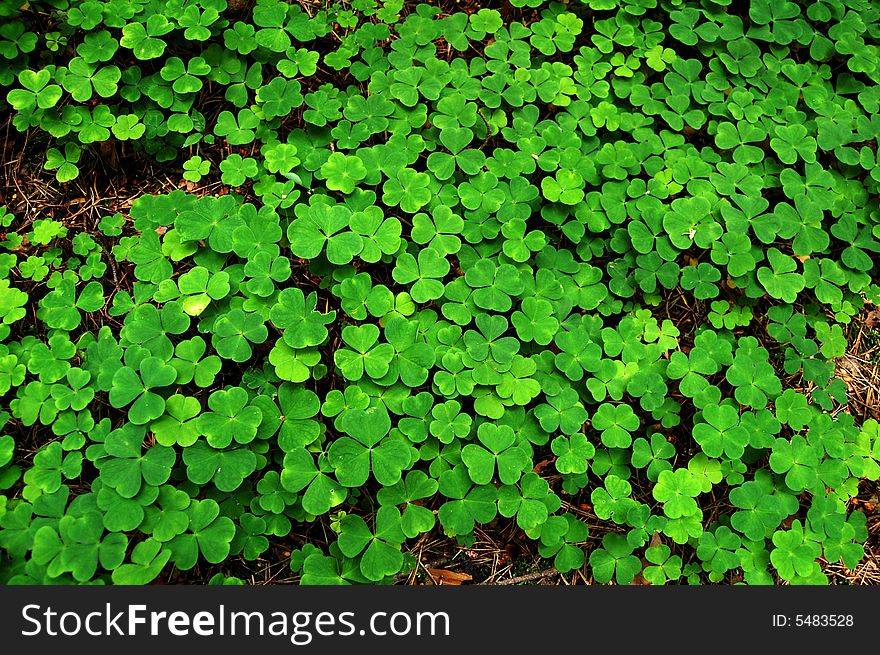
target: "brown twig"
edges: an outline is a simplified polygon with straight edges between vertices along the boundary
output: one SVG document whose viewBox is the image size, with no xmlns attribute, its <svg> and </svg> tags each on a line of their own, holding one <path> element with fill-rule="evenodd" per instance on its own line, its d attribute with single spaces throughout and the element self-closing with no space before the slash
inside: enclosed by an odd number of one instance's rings
<svg viewBox="0 0 880 655">
<path fill-rule="evenodd" d="M 507 586 L 522 583 L 526 583 L 548 578 L 553 578 L 559 575 L 559 572 L 554 568 L 542 571 L 526 574 L 503 580 L 493 584 L 500 586 Z"/>
</svg>

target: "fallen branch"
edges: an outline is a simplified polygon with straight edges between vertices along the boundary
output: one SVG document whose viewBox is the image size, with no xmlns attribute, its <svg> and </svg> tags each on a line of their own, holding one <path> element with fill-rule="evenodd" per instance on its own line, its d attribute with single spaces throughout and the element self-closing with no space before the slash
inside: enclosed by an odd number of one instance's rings
<svg viewBox="0 0 880 655">
<path fill-rule="evenodd" d="M 547 578 L 552 578 L 558 576 L 559 572 L 554 568 L 543 571 L 536 572 L 514 577 L 500 581 L 496 583 L 489 583 L 487 584 L 504 585 L 505 586 L 534 581 Z"/>
</svg>

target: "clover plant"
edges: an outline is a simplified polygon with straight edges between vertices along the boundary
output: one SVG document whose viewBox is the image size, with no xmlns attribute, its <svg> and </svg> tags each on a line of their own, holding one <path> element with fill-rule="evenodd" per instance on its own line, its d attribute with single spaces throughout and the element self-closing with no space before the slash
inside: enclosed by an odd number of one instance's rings
<svg viewBox="0 0 880 655">
<path fill-rule="evenodd" d="M 819 583 L 861 564 L 868 535 L 864 481 L 880 480 L 880 427 L 858 408 L 843 359 L 880 296 L 880 123 L 880 9 L 865 0 L 713 2 L 690 0 L 512 0 L 503 7 L 404 2 L 297 3 L 259 0 L 253 6 L 216 0 L 72 1 L 2 4 L 0 94 L 23 165 L 72 201 L 94 180 L 123 175 L 144 189 L 130 202 L 45 214 L 7 193 L 0 225 L 0 583 L 139 584 L 180 579 L 238 585 L 255 560 L 283 561 L 301 584 L 389 584 L 411 570 L 426 539 L 468 550 L 485 530 L 526 547 L 564 575 L 598 584 Z M 161 185 L 134 171 L 150 169 Z"/>
</svg>

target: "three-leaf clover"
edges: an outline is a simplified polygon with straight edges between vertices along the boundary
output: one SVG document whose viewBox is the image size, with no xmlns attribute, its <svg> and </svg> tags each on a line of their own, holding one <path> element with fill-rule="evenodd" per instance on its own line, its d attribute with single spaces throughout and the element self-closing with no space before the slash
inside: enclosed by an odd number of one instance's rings
<svg viewBox="0 0 880 655">
<path fill-rule="evenodd" d="M 686 468 L 679 469 L 662 471 L 658 476 L 658 480 L 653 488 L 652 493 L 656 500 L 663 503 L 664 514 L 671 519 L 692 516 L 700 511 L 695 499 L 702 491 L 699 480 Z"/>
<path fill-rule="evenodd" d="M 516 444 L 516 435 L 510 426 L 500 426 L 489 423 L 482 423 L 477 430 L 477 436 L 481 445 L 467 444 L 462 449 L 462 460 L 467 467 L 468 473 L 475 484 L 487 484 L 494 478 L 497 469 L 498 478 L 505 484 L 515 484 L 531 462 L 531 458 L 527 450 Z"/>
<path fill-rule="evenodd" d="M 136 370 L 128 366 L 120 367 L 113 376 L 109 397 L 111 405 L 121 408 L 131 404 L 128 410 L 129 419 L 136 425 L 142 425 L 160 417 L 165 411 L 165 398 L 154 391 L 172 385 L 177 378 L 177 370 L 157 357 L 150 356 L 143 359 Z"/>
<path fill-rule="evenodd" d="M 399 510 L 393 507 L 380 507 L 376 515 L 372 531 L 361 516 L 347 515 L 340 521 L 339 548 L 346 557 L 360 556 L 360 570 L 367 579 L 375 582 L 395 574 L 401 569 L 404 559 L 400 547 L 406 538 L 401 526 L 402 520 Z"/>
<path fill-rule="evenodd" d="M 359 157 L 338 152 L 334 152 L 321 167 L 320 171 L 326 181 L 327 188 L 347 194 L 351 194 L 355 189 L 357 184 L 366 177 L 367 171 L 363 162 Z"/>
<path fill-rule="evenodd" d="M 629 584 L 642 567 L 640 560 L 632 554 L 633 548 L 622 534 L 609 533 L 602 538 L 602 547 L 594 549 L 590 554 L 589 561 L 595 581 L 604 584 L 614 579 L 618 584 L 625 585 Z"/>
<path fill-rule="evenodd" d="M 360 487 L 366 482 L 371 472 L 377 481 L 384 486 L 396 484 L 401 478 L 401 473 L 410 463 L 410 451 L 408 445 L 394 436 L 387 436 L 391 427 L 390 417 L 383 405 L 376 405 L 363 409 L 352 409 L 346 410 L 340 421 L 340 427 L 348 436 L 336 438 L 328 451 L 328 460 L 334 468 L 337 480 L 345 487 Z"/>
</svg>

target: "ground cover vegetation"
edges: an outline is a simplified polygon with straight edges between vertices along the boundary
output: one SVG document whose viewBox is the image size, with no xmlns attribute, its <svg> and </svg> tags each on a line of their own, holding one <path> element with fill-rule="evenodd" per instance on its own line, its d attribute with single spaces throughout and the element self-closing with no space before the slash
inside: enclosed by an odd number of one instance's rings
<svg viewBox="0 0 880 655">
<path fill-rule="evenodd" d="M 853 324 L 880 299 L 876 264 L 880 247 L 880 7 L 869 0 L 587 0 L 417 4 L 401 0 L 333 2 L 262 0 L 0 0 L 0 103 L 9 118 L 7 138 L 39 149 L 33 164 L 59 188 L 90 182 L 113 162 L 150 162 L 179 182 L 177 189 L 139 194 L 127 208 L 87 222 L 14 209 L 8 195 L 0 221 L 0 583 L 242 582 L 267 560 L 303 584 L 387 583 L 420 575 L 418 545 L 439 537 L 466 551 L 487 529 L 525 543 L 556 572 L 594 583 L 825 583 L 829 564 L 854 570 L 864 558 L 869 525 L 860 494 L 880 476 L 879 423 L 852 409 L 837 366 Z"/>
</svg>

